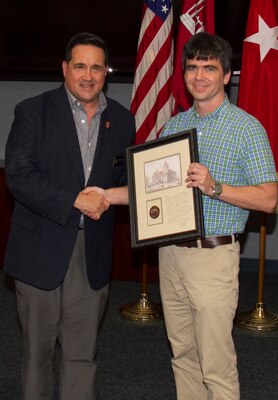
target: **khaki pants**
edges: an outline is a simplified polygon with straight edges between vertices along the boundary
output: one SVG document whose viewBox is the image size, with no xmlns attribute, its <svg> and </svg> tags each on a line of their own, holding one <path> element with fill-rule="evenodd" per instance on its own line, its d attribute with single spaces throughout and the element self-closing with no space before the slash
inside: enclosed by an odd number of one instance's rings
<svg viewBox="0 0 278 400">
<path fill-rule="evenodd" d="M 231 332 L 233 327 L 233 319 L 236 311 L 238 300 L 239 242 L 231 244 L 218 246 L 213 249 L 190 248 L 174 246 L 167 246 L 159 250 L 159 259 L 160 287 L 167 333 L 170 341 L 173 353 L 172 364 L 176 385 L 178 400 L 239 400 L 239 385 L 235 350 Z"/>
<path fill-rule="evenodd" d="M 53 357 L 57 338 L 62 347 L 62 357 L 60 371 L 60 400 L 92 400 L 96 398 L 95 378 L 96 374 L 96 354 L 98 326 L 104 312 L 108 293 L 108 285 L 97 291 L 92 290 L 89 285 L 87 277 L 84 254 L 84 231 L 79 231 L 68 271 L 62 284 L 54 290 L 47 291 L 38 289 L 16 280 L 16 286 L 18 313 L 22 327 L 23 343 L 22 378 L 22 400 L 51 400 L 53 395 Z"/>
</svg>

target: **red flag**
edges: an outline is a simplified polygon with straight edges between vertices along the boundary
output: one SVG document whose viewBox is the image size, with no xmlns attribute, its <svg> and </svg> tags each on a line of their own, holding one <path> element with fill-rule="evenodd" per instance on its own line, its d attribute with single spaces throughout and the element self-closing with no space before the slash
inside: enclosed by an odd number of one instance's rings
<svg viewBox="0 0 278 400">
<path fill-rule="evenodd" d="M 202 31 L 206 31 L 210 33 L 214 33 L 214 0 L 184 0 L 180 17 L 180 21 L 175 49 L 174 68 L 172 84 L 172 91 L 174 99 L 174 109 L 173 114 L 188 109 L 192 104 L 192 99 L 185 86 L 184 79 L 184 75 L 182 61 L 182 50 L 186 42 L 196 33 Z"/>
<path fill-rule="evenodd" d="M 243 43 L 243 51 L 238 100 L 238 106 L 255 116 L 262 124 L 267 132 L 274 156 L 277 170 L 278 164 L 278 65 L 278 0 L 251 0 L 250 5 L 247 26 L 246 37 Z"/>
<path fill-rule="evenodd" d="M 131 106 L 131 112 L 134 114 L 136 123 L 136 143 L 142 143 L 149 140 L 154 139 L 158 136 L 161 129 L 171 116 L 172 110 L 172 98 L 171 89 L 173 58 L 173 25 L 172 0 L 144 0 L 142 22 L 139 38 L 134 82 Z"/>
</svg>

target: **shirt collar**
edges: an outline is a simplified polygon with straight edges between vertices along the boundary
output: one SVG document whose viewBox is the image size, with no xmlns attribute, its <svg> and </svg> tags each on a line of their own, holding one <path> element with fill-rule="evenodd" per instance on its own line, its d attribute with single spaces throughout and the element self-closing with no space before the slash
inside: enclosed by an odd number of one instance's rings
<svg viewBox="0 0 278 400">
<path fill-rule="evenodd" d="M 225 97 L 223 102 L 213 111 L 209 113 L 208 113 L 203 117 L 202 117 L 198 114 L 194 105 L 193 106 L 192 108 L 195 115 L 198 118 L 214 119 L 218 117 L 218 116 L 222 111 L 223 110 L 228 108 L 230 103 L 226 93 L 225 96 Z"/>
</svg>

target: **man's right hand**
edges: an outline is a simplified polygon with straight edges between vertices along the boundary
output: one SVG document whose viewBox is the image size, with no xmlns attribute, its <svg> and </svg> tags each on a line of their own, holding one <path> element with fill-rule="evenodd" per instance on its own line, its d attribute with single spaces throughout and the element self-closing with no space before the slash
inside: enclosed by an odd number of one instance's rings
<svg viewBox="0 0 278 400">
<path fill-rule="evenodd" d="M 99 220 L 103 212 L 107 210 L 109 208 L 110 204 L 104 196 L 104 195 L 95 191 L 92 191 L 88 193 L 80 192 L 78 195 L 74 204 L 74 207 L 78 209 L 85 215 L 95 220 Z"/>
</svg>

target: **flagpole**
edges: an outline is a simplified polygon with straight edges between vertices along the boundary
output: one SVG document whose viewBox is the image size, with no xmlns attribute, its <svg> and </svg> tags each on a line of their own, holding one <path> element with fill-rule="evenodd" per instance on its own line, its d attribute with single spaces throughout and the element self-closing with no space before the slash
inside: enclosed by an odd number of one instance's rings
<svg viewBox="0 0 278 400">
<path fill-rule="evenodd" d="M 275 35 L 270 39 L 268 35 L 272 28 L 277 26 L 277 2 L 258 0 L 251 0 L 249 8 L 246 33 L 243 43 L 242 57 L 238 98 L 238 106 L 257 118 L 264 127 L 268 134 L 270 143 L 276 163 L 276 168 L 278 163 L 277 142 L 277 117 L 274 111 L 278 106 L 278 99 L 276 95 L 278 84 L 278 80 L 273 78 L 278 66 L 278 61 L 277 50 L 272 49 L 272 39 L 274 44 L 277 40 Z M 236 318 L 235 325 L 245 329 L 261 331 L 278 329 L 278 317 L 271 313 L 267 312 L 264 300 L 265 247 L 266 243 L 266 228 L 267 218 L 265 213 L 261 213 L 260 240 L 259 268 L 258 283 L 258 298 L 255 308 L 250 312 L 239 314 Z"/>
<path fill-rule="evenodd" d="M 266 236 L 267 217 L 266 213 L 261 213 L 260 237 L 259 256 L 258 288 L 258 294 L 257 301 L 255 307 L 252 311 L 240 313 L 235 317 L 234 325 L 240 328 L 253 331 L 273 331 L 278 329 L 278 316 L 267 311 L 266 306 L 264 300 L 264 287 L 265 265 L 265 258 Z"/>
<path fill-rule="evenodd" d="M 164 125 L 170 118 L 172 114 L 172 86 L 173 52 L 173 17 L 172 0 L 166 0 L 148 1 L 143 1 L 142 20 L 138 43 L 133 90 L 130 109 L 135 117 L 136 127 L 136 139 L 135 144 L 140 144 L 157 138 Z M 124 318 L 144 321 L 162 318 L 162 310 L 161 306 L 149 300 L 147 284 L 148 266 L 148 250 L 143 247 L 142 284 L 139 301 L 128 304 L 120 308 L 120 313 Z"/>
</svg>

